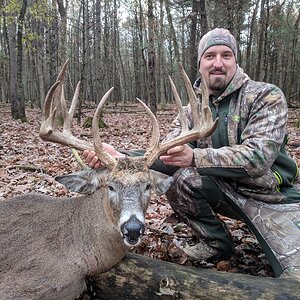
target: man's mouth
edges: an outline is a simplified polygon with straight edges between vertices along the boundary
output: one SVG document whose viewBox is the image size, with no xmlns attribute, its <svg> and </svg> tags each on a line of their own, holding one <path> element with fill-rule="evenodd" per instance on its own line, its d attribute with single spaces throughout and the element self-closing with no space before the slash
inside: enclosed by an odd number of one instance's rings
<svg viewBox="0 0 300 300">
<path fill-rule="evenodd" d="M 225 72 L 221 71 L 214 71 L 209 74 L 211 75 L 217 76 L 224 75 L 225 75 Z"/>
</svg>

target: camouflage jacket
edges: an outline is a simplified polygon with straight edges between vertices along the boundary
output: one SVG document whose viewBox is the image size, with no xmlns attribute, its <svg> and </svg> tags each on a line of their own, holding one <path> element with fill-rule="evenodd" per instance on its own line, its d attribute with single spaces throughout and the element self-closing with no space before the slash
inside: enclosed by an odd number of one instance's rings
<svg viewBox="0 0 300 300">
<path fill-rule="evenodd" d="M 199 140 L 194 145 L 194 157 L 195 165 L 201 175 L 207 175 L 212 177 L 227 195 L 231 189 L 244 196 L 267 202 L 284 202 L 289 201 L 289 189 L 293 187 L 293 182 L 299 173 L 296 164 L 286 153 L 284 147 L 286 140 L 286 126 L 288 114 L 288 110 L 285 98 L 281 90 L 272 84 L 252 81 L 239 66 L 235 75 L 223 94 L 209 104 L 216 107 L 221 107 L 224 102 L 228 101 L 226 118 L 220 119 L 216 131 L 226 136 L 226 142 L 216 147 L 213 143 L 211 137 Z M 201 111 L 201 103 L 200 80 L 198 79 L 194 86 L 199 102 L 199 111 Z M 189 105 L 185 109 L 190 125 L 193 121 Z M 291 196 L 294 200 L 300 201 L 300 193 L 292 191 Z M 179 125 L 177 118 L 174 125 Z M 172 135 L 177 134 L 175 129 Z"/>
</svg>

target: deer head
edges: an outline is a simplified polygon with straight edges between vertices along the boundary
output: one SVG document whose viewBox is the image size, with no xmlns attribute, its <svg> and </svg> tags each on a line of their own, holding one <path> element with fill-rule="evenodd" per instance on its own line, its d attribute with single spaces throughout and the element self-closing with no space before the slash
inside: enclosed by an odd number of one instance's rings
<svg viewBox="0 0 300 300">
<path fill-rule="evenodd" d="M 170 81 L 172 89 L 178 108 L 182 126 L 181 134 L 172 140 L 160 143 L 159 127 L 156 117 L 142 100 L 137 99 L 144 108 L 152 121 L 152 134 L 149 147 L 144 156 L 136 157 L 126 157 L 117 159 L 104 150 L 99 134 L 98 121 L 105 103 L 112 92 L 113 87 L 103 96 L 95 112 L 92 123 L 93 144 L 73 136 L 71 132 L 71 124 L 77 103 L 80 83 L 78 82 L 69 111 L 67 111 L 67 106 L 64 94 L 64 78 L 67 66 L 67 61 L 63 66 L 54 85 L 50 89 L 46 97 L 44 107 L 44 118 L 40 130 L 40 136 L 43 140 L 61 144 L 80 150 L 94 150 L 105 168 L 94 170 L 85 170 L 68 175 L 56 177 L 56 180 L 63 184 L 72 191 L 89 194 L 99 192 L 99 201 L 104 201 L 104 206 L 113 223 L 118 229 L 123 237 L 125 245 L 134 246 L 138 244 L 144 231 L 144 216 L 149 203 L 151 189 L 159 195 L 165 193 L 172 183 L 172 177 L 163 174 L 149 169 L 157 157 L 171 148 L 212 134 L 216 127 L 217 122 L 213 122 L 208 103 L 208 96 L 202 107 L 202 112 L 200 118 L 195 94 L 188 78 L 181 66 L 181 72 L 192 108 L 194 123 L 193 129 L 188 129 L 181 102 L 171 77 Z M 64 123 L 61 131 L 56 124 L 56 117 L 58 102 L 60 102 Z"/>
</svg>

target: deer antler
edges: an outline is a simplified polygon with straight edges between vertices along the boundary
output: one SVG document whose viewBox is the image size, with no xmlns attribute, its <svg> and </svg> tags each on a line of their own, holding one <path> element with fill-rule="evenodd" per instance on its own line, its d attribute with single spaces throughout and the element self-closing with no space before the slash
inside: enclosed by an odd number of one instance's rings
<svg viewBox="0 0 300 300">
<path fill-rule="evenodd" d="M 111 156 L 108 152 L 104 151 L 98 130 L 98 120 L 103 107 L 106 101 L 112 92 L 113 88 L 106 92 L 99 103 L 93 118 L 92 127 L 93 144 L 73 136 L 71 132 L 71 124 L 78 100 L 80 82 L 77 84 L 69 111 L 67 111 L 67 106 L 64 94 L 64 78 L 67 67 L 68 61 L 66 61 L 59 74 L 56 81 L 47 94 L 44 105 L 44 117 L 40 129 L 40 136 L 43 140 L 61 144 L 67 146 L 80 150 L 91 150 L 95 151 L 99 159 L 107 168 L 112 169 L 117 165 L 117 159 Z M 150 167 L 157 158 L 171 148 L 201 138 L 209 136 L 213 133 L 217 125 L 217 119 L 213 121 L 208 101 L 208 93 L 206 84 L 202 79 L 202 102 L 201 115 L 199 115 L 196 97 L 189 79 L 181 64 L 180 67 L 181 73 L 187 92 L 193 117 L 194 127 L 189 129 L 180 98 L 171 77 L 169 77 L 173 94 L 178 108 L 181 125 L 181 131 L 180 135 L 173 139 L 160 143 L 160 137 L 158 121 L 146 104 L 139 99 L 137 99 L 143 106 L 150 117 L 152 121 L 152 133 L 149 147 L 144 156 L 146 167 Z M 61 131 L 58 129 L 56 120 L 57 108 L 59 101 L 61 106 L 64 123 Z"/>
<path fill-rule="evenodd" d="M 98 130 L 98 121 L 102 109 L 113 89 L 112 88 L 104 95 L 99 104 L 94 115 L 92 123 L 92 134 L 94 143 L 93 145 L 86 141 L 76 138 L 71 132 L 71 124 L 78 100 L 80 82 L 77 84 L 69 111 L 67 111 L 67 105 L 64 93 L 64 78 L 68 63 L 68 59 L 62 67 L 56 81 L 50 89 L 47 94 L 44 105 L 44 109 L 43 120 L 40 129 L 40 136 L 43 140 L 61 144 L 67 146 L 80 150 L 91 150 L 95 151 L 100 161 L 111 170 L 116 164 L 116 159 L 113 157 L 103 149 Z M 61 103 L 62 115 L 64 121 L 62 131 L 58 129 L 56 120 L 57 108 L 59 102 Z"/>
<path fill-rule="evenodd" d="M 180 66 L 181 75 L 187 91 L 188 96 L 194 123 L 194 127 L 189 131 L 186 116 L 185 118 L 182 103 L 175 86 L 170 76 L 169 79 L 171 84 L 171 88 L 179 111 L 179 118 L 181 125 L 181 131 L 180 135 L 171 140 L 160 143 L 160 137 L 158 124 L 157 120 L 149 108 L 144 104 L 143 104 L 152 120 L 152 135 L 149 147 L 145 154 L 147 167 L 150 167 L 157 158 L 171 148 L 202 138 L 210 136 L 216 128 L 218 120 L 213 121 L 211 111 L 209 107 L 209 97 L 206 82 L 202 79 L 201 87 L 202 93 L 202 99 L 201 114 L 199 114 L 197 102 L 195 93 L 188 77 L 181 64 Z"/>
</svg>

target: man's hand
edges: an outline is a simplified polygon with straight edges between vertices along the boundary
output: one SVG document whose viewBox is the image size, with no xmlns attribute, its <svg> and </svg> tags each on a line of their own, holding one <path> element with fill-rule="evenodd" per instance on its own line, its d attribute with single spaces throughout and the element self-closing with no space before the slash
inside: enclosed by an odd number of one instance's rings
<svg viewBox="0 0 300 300">
<path fill-rule="evenodd" d="M 100 168 L 102 165 L 101 160 L 100 162 L 94 151 L 85 150 L 83 153 L 83 157 L 85 158 L 85 162 L 89 167 L 94 168 Z M 112 146 L 106 143 L 102 143 L 104 151 L 108 152 L 111 156 L 116 157 L 124 157 L 125 155 L 119 152 Z"/>
<path fill-rule="evenodd" d="M 187 145 L 183 145 L 181 146 L 177 146 L 168 150 L 166 154 L 160 156 L 160 160 L 164 162 L 167 165 L 171 165 L 183 168 L 188 167 L 194 166 L 194 158 L 193 149 Z"/>
</svg>

